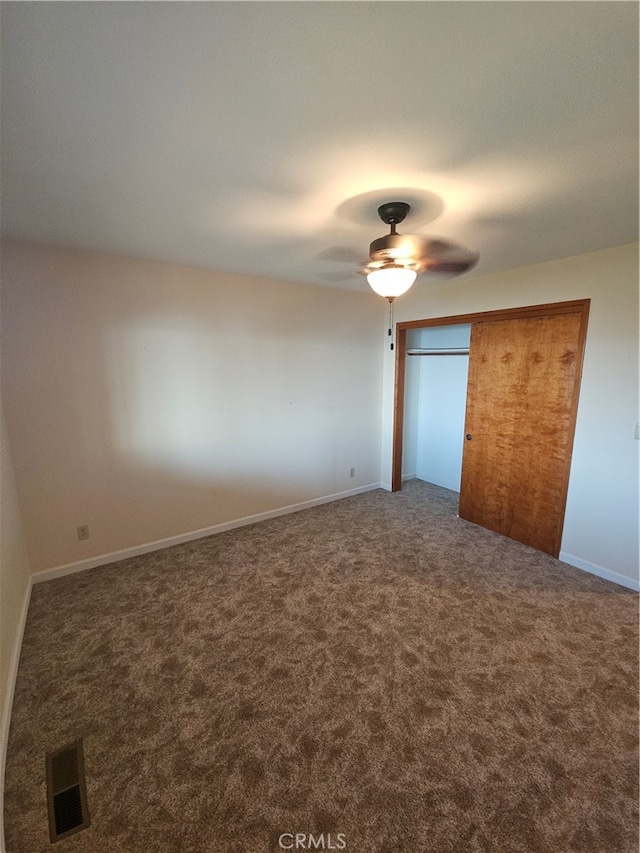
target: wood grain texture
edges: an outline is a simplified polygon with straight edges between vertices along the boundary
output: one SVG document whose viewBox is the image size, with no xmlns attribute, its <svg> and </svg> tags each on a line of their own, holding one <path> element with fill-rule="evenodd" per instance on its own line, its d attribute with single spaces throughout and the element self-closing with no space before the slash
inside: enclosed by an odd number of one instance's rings
<svg viewBox="0 0 640 853">
<path fill-rule="evenodd" d="M 394 399 L 394 413 L 404 412 L 406 354 L 407 350 L 407 334 L 406 329 L 396 326 L 396 353 Z M 399 491 L 402 487 L 403 426 L 403 417 L 395 417 L 394 418 L 393 448 L 392 471 L 392 491 Z"/>
<path fill-rule="evenodd" d="M 549 316 L 476 323 L 472 326 L 465 434 L 473 437 L 464 446 L 460 509 L 461 517 L 555 556 L 559 554 L 573 435 L 583 342 L 582 313 L 559 313 Z"/>
</svg>

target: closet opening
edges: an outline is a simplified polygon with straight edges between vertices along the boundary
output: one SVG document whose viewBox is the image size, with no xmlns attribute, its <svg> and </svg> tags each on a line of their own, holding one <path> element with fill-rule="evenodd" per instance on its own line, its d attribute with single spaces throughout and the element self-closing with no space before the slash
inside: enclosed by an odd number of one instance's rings
<svg viewBox="0 0 640 853">
<path fill-rule="evenodd" d="M 407 331 L 407 354 L 405 370 L 405 393 L 402 480 L 417 479 L 432 483 L 459 493 L 462 464 L 465 412 L 471 324 L 462 324 L 411 329 Z"/>
</svg>

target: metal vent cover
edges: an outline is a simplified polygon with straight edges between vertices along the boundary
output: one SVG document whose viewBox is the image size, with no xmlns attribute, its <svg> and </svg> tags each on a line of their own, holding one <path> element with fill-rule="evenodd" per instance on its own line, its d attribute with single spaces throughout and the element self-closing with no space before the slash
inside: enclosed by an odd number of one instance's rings
<svg viewBox="0 0 640 853">
<path fill-rule="evenodd" d="M 80 739 L 69 745 L 46 755 L 47 800 L 48 808 L 50 839 L 54 843 L 75 833 L 89 826 L 90 820 L 86 794 L 82 740 Z"/>
</svg>

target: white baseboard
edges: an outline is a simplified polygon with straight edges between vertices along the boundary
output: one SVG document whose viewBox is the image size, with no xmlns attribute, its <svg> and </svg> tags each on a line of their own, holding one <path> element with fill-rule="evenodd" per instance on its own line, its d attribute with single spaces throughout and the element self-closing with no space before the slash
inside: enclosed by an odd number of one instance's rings
<svg viewBox="0 0 640 853">
<path fill-rule="evenodd" d="M 0 849 L 2 853 L 6 853 L 4 830 L 4 805 L 5 771 L 10 721 L 19 662 L 32 588 L 32 578 L 30 578 L 22 603 L 10 658 L 5 695 L 0 713 Z"/>
<path fill-rule="evenodd" d="M 563 551 L 561 551 L 559 557 L 560 560 L 568 564 L 604 579 L 640 593 L 640 582 L 580 558 Z"/>
<path fill-rule="evenodd" d="M 283 507 L 182 534 L 75 562 L 35 572 L 32 577 L 34 583 L 50 580 L 123 560 L 234 529 L 317 506 L 384 487 L 381 483 L 374 483 L 365 486 Z"/>
<path fill-rule="evenodd" d="M 441 480 L 437 480 L 433 478 L 427 479 L 416 474 L 416 478 L 422 482 L 426 482 L 457 493 L 460 494 L 460 482 L 459 480 L 455 482 L 449 481 L 445 482 Z"/>
</svg>

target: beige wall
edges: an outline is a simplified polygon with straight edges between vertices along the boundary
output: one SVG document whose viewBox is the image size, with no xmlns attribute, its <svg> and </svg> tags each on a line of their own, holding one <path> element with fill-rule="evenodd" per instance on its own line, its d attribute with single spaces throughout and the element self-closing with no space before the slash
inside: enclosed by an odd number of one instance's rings
<svg viewBox="0 0 640 853">
<path fill-rule="evenodd" d="M 33 570 L 63 565 L 373 483 L 390 481 L 393 359 L 384 334 L 385 303 L 377 297 L 94 254 L 7 243 L 3 252 L 3 372 L 4 404 L 26 537 Z M 589 297 L 592 301 L 561 558 L 609 577 L 638 581 L 638 447 L 633 433 L 638 416 L 638 245 L 634 244 L 492 275 L 441 283 L 421 281 L 395 305 L 398 321 Z M 89 523 L 92 537 L 82 544 L 76 540 L 76 525 Z"/>
<path fill-rule="evenodd" d="M 638 583 L 638 453 L 640 442 L 633 437 L 638 415 L 638 244 L 633 244 L 481 277 L 433 284 L 423 281 L 396 302 L 396 316 L 399 321 L 439 317 L 519 306 L 591 298 L 591 306 L 561 555 L 561 559 L 612 578 L 616 576 Z M 390 482 L 391 432 L 393 389 L 393 357 L 387 352 L 385 368 L 382 481 Z"/>
<path fill-rule="evenodd" d="M 18 505 L 11 454 L 4 419 L 4 413 L 0 412 L 1 423 L 0 428 L 0 568 L 0 683 L 2 698 L 0 709 L 4 707 L 4 701 L 11 660 L 14 653 L 21 617 L 24 613 L 25 601 L 29 586 L 30 570 L 20 511 Z"/>
<path fill-rule="evenodd" d="M 28 548 L 33 571 L 63 565 L 379 482 L 384 304 L 374 296 L 82 252 L 6 243 L 3 247 L 3 385 L 5 409 Z M 90 525 L 90 540 L 77 542 L 76 526 Z"/>
<path fill-rule="evenodd" d="M 0 848 L 4 849 L 3 813 L 5 761 L 14 685 L 30 588 L 30 569 L 16 491 L 12 461 L 4 415 L 0 408 Z"/>
</svg>

